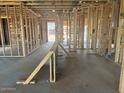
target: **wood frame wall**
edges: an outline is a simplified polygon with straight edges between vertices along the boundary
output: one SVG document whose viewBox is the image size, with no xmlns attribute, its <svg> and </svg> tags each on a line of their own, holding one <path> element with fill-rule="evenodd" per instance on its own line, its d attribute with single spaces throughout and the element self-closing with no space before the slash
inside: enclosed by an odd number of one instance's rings
<svg viewBox="0 0 124 93">
<path fill-rule="evenodd" d="M 124 49 L 121 51 L 123 51 L 122 60 L 121 71 L 120 80 L 119 89 L 119 93 L 124 93 Z"/>
<path fill-rule="evenodd" d="M 22 4 L 19 5 L 10 5 L 0 6 L 0 26 L 1 44 L 2 42 L 1 47 L 2 52 L 0 53 L 0 57 L 23 57 L 29 54 L 39 47 L 42 43 L 42 32 L 41 23 L 42 21 L 40 16 L 39 16 L 31 10 L 26 7 Z M 2 21 L 1 23 L 2 18 L 8 19 L 7 20 L 7 24 L 8 24 L 7 28 L 8 28 L 10 44 L 9 45 L 5 45 L 5 42 L 3 32 Z"/>
</svg>

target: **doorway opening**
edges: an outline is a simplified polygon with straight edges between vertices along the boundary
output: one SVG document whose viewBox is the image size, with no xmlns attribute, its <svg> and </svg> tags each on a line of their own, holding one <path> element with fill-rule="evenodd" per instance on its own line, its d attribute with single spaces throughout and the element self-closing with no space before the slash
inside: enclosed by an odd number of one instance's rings
<svg viewBox="0 0 124 93">
<path fill-rule="evenodd" d="M 88 26 L 86 25 L 85 24 L 84 31 L 84 48 L 87 48 L 87 37 L 88 29 L 87 31 Z"/>
<path fill-rule="evenodd" d="M 8 27 L 8 23 L 6 18 L 2 18 L 1 20 L 2 28 L 2 33 L 1 34 L 3 35 L 3 39 L 4 45 L 9 45 L 10 44 L 9 33 Z"/>
<path fill-rule="evenodd" d="M 47 28 L 48 38 L 48 42 L 54 42 L 55 40 L 55 22 L 53 21 L 48 21 L 47 24 Z"/>
</svg>

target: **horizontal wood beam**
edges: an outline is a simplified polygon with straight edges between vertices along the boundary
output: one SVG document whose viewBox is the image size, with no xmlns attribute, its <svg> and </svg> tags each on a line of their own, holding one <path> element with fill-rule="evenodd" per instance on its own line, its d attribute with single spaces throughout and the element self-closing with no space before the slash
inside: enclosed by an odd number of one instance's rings
<svg viewBox="0 0 124 93">
<path fill-rule="evenodd" d="M 20 5 L 22 3 L 16 2 L 0 2 L 0 5 Z"/>
<path fill-rule="evenodd" d="M 47 2 L 45 1 L 49 2 L 47 1 L 52 2 L 53 2 L 53 0 L 0 0 L 3 1 L 18 1 L 16 2 L 21 1 L 40 1 Z M 77 0 L 54 0 L 54 3 L 55 2 L 59 2 L 57 1 L 62 2 L 69 2 L 72 1 L 70 2 L 74 1 L 73 2 Z M 90 2 L 91 1 L 92 2 L 97 0 L 82 0 L 84 1 L 82 2 L 86 2 L 89 1 Z M 98 0 L 99 1 L 109 1 L 107 0 Z"/>
</svg>

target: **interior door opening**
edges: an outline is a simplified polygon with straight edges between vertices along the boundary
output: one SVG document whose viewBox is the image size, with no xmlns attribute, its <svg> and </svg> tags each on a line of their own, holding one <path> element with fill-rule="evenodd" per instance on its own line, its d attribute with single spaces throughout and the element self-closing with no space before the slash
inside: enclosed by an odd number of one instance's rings
<svg viewBox="0 0 124 93">
<path fill-rule="evenodd" d="M 86 25 L 85 24 L 84 31 L 84 48 L 87 48 L 87 37 L 88 29 L 87 31 L 88 26 Z"/>
<path fill-rule="evenodd" d="M 55 40 L 55 22 L 54 21 L 50 21 L 48 22 L 47 23 L 47 28 L 48 38 L 48 42 L 54 42 Z"/>
<path fill-rule="evenodd" d="M 1 20 L 2 24 L 2 28 L 3 32 L 1 33 L 3 36 L 4 45 L 9 45 L 10 44 L 9 35 L 8 27 L 8 23 L 6 18 L 4 18 Z"/>
</svg>

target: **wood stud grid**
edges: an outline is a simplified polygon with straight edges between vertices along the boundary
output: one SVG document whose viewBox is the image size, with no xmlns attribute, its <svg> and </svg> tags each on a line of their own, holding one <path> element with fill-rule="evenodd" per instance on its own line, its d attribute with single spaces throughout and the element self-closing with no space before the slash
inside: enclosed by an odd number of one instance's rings
<svg viewBox="0 0 124 93">
<path fill-rule="evenodd" d="M 79 18 L 80 16 L 79 20 L 80 24 L 79 22 L 79 48 L 82 48 L 83 50 L 84 46 L 84 32 L 85 20 L 85 14 L 83 12 L 83 8 L 82 11 L 83 14 L 80 14 Z"/>
<path fill-rule="evenodd" d="M 56 21 L 56 38 L 59 42 L 63 42 L 63 24 L 64 20 L 66 20 L 68 29 L 67 32 L 67 44 L 70 50 L 72 49 L 74 51 L 78 48 L 84 48 L 84 43 L 88 44 L 87 45 L 87 49 L 91 49 L 91 48 L 101 55 L 111 54 L 113 50 L 111 46 L 114 41 L 114 48 L 117 46 L 117 48 L 120 47 L 118 43 L 119 39 L 113 39 L 113 37 L 119 37 L 115 35 L 120 31 L 117 31 L 118 15 L 119 3 L 116 1 L 105 3 L 98 4 L 98 6 L 93 5 L 93 4 L 89 5 L 86 7 L 81 6 L 80 8 L 76 8 L 72 11 L 68 11 L 68 13 L 63 12 L 55 12 L 56 18 L 54 17 Z M 1 15 L 0 26 L 1 30 L 0 39 L 1 46 L 0 49 L 1 51 L 0 56 L 2 57 L 6 56 L 10 57 L 12 56 L 14 57 L 25 56 L 29 54 L 40 46 L 42 43 L 47 42 L 47 34 L 46 30 L 47 22 L 47 18 L 43 19 L 38 15 L 30 9 L 29 9 L 21 3 L 16 4 L 10 7 L 11 3 L 7 4 L 4 6 L 0 5 L 0 17 Z M 8 25 L 7 27 L 8 31 L 9 44 L 7 46 L 5 43 L 5 37 L 3 32 L 4 32 L 2 20 L 3 18 L 8 20 L 7 21 Z M 84 27 L 85 27 L 88 26 L 87 31 L 87 40 L 88 41 L 84 42 Z M 120 59 L 119 56 L 120 53 L 118 49 L 115 49 L 116 51 L 116 56 L 115 61 L 117 61 Z M 121 7 L 122 7 L 123 7 L 123 3 L 121 3 Z M 122 11 L 124 10 L 121 8 L 121 12 Z M 120 14 L 123 15 L 123 13 Z M 67 14 L 66 15 L 66 16 L 63 15 Z M 44 29 L 44 31 L 41 30 Z"/>
<path fill-rule="evenodd" d="M 68 30 L 67 35 L 68 37 L 67 42 L 70 51 L 76 51 L 77 48 L 84 48 L 84 43 L 88 44 L 87 45 L 87 49 L 91 49 L 91 48 L 97 52 L 101 55 L 105 55 L 112 52 L 112 50 L 113 50 L 111 46 L 113 43 L 111 42 L 116 40 L 114 39 L 113 38 L 116 32 L 117 31 L 113 31 L 114 28 L 115 30 L 117 26 L 112 27 L 114 22 L 114 24 L 117 24 L 117 18 L 114 17 L 115 14 L 116 16 L 117 10 L 115 10 L 115 6 L 118 6 L 114 3 L 113 5 L 113 3 L 107 4 L 106 3 L 98 6 L 89 5 L 89 6 L 84 8 L 83 6 L 81 9 L 81 11 L 78 11 L 78 9 L 74 9 L 73 11 L 66 14 L 66 16 L 62 16 L 65 14 L 63 13 L 58 14 L 57 29 L 58 36 L 57 36 L 59 41 L 63 41 L 63 34 L 60 32 L 63 32 L 63 29 L 61 28 L 63 25 L 63 21 L 69 21 L 67 22 Z M 85 26 L 88 26 L 87 31 L 87 40 L 88 41 L 84 42 L 84 31 Z M 106 37 L 105 39 L 103 38 Z M 108 33 L 109 31 L 109 35 Z M 109 43 L 106 43 L 107 42 Z"/>
<path fill-rule="evenodd" d="M 115 62 L 121 64 L 122 64 L 122 49 L 124 48 L 123 44 L 124 46 L 124 4 L 123 0 L 121 0 L 121 5 L 120 12 L 119 21 L 119 25 L 117 33 L 116 46 L 116 51 L 115 55 L 116 53 L 115 58 Z"/>
<path fill-rule="evenodd" d="M 92 17 L 93 11 L 92 10 L 92 6 L 89 6 L 88 9 L 88 14 L 87 12 L 88 16 L 88 20 L 87 24 L 88 22 L 87 26 L 88 24 L 87 35 L 87 49 L 90 49 L 91 47 L 91 38 L 92 26 Z"/>
<path fill-rule="evenodd" d="M 8 5 L 4 6 L 0 6 L 0 33 L 1 37 L 0 38 L 0 57 L 23 57 L 29 54 L 40 46 L 42 41 L 42 36 L 38 36 L 43 32 L 41 32 L 42 30 L 40 26 L 41 26 L 41 17 L 40 17 L 31 10 L 26 7 L 22 4 L 20 2 L 20 5 L 11 5 L 13 6 Z M 3 21 L 5 22 L 7 23 L 3 23 Z M 9 41 L 6 41 L 7 40 Z"/>
<path fill-rule="evenodd" d="M 61 12 L 62 13 L 54 13 L 58 15 L 53 19 L 56 21 L 56 41 L 60 42 L 59 43 L 59 46 L 63 49 L 66 54 L 69 55 L 68 53 L 60 43 L 63 43 L 63 22 L 66 21 L 67 29 L 67 44 L 69 48 L 70 51 L 75 51 L 79 48 L 83 49 L 84 47 L 84 30 L 85 26 L 87 26 L 87 42 L 86 40 L 87 49 L 91 49 L 95 50 L 98 54 L 103 56 L 104 55 L 111 54 L 113 50 L 114 50 L 115 56 L 115 62 L 121 64 L 122 64 L 121 76 L 120 81 L 119 92 L 122 93 L 124 92 L 124 80 L 123 82 L 124 74 L 124 42 L 124 0 L 121 0 L 120 7 L 120 16 L 119 13 L 119 0 L 115 0 L 115 1 L 107 3 L 104 3 L 97 6 L 91 5 L 89 5 L 86 7 L 81 6 L 79 11 L 77 7 L 72 11 L 68 11 L 64 17 L 65 13 Z M 15 4 L 9 3 L 4 5 L 3 6 L 1 2 L 0 7 L 0 57 L 23 57 L 29 54 L 39 47 L 41 44 L 47 42 L 47 23 L 48 19 L 47 18 L 43 19 L 33 11 L 25 6 L 21 3 Z M 40 61 L 42 62 L 38 65 L 34 71 L 27 79 L 23 84 L 28 84 L 38 72 L 42 66 L 46 63 L 46 60 L 50 59 L 50 80 L 51 82 L 55 82 L 56 78 L 55 73 L 55 53 L 51 50 L 46 57 L 44 62 L 44 60 Z M 112 47 L 112 44 L 114 44 L 114 49 Z M 119 27 L 118 25 L 119 22 Z"/>
</svg>

